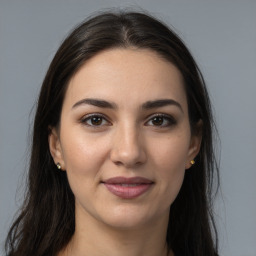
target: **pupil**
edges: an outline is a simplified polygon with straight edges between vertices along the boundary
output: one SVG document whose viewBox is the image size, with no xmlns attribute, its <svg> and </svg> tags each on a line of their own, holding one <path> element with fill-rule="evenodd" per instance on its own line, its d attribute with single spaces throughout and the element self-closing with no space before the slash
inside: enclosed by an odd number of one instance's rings
<svg viewBox="0 0 256 256">
<path fill-rule="evenodd" d="M 152 121 L 154 125 L 158 125 L 158 126 L 163 124 L 163 118 L 161 117 L 154 117 L 153 121 Z"/>
<path fill-rule="evenodd" d="M 100 117 L 92 117 L 92 124 L 95 125 L 100 125 L 102 122 L 102 118 Z"/>
</svg>

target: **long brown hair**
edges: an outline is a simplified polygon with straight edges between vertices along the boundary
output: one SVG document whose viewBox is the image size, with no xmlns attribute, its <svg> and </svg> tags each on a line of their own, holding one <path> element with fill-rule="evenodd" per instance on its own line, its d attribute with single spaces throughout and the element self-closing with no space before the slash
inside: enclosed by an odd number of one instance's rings
<svg viewBox="0 0 256 256">
<path fill-rule="evenodd" d="M 215 176 L 218 184 L 218 171 L 213 146 L 213 133 L 215 128 L 212 116 L 210 102 L 203 78 L 193 58 L 187 48 L 178 36 L 164 24 L 147 14 L 135 12 L 116 11 L 99 14 L 87 20 L 74 29 L 61 45 L 51 63 L 43 83 L 38 101 L 34 124 L 34 129 L 26 199 L 17 218 L 11 228 L 6 241 L 6 253 L 10 256 L 54 256 L 67 245 L 74 233 L 75 223 L 75 217 L 74 196 L 69 186 L 65 172 L 58 171 L 51 157 L 48 144 L 49 126 L 54 127 L 58 126 L 63 101 L 69 80 L 87 60 L 104 50 L 112 48 L 120 48 L 133 47 L 152 50 L 160 56 L 174 64 L 180 71 L 184 80 L 187 97 L 191 130 L 194 130 L 199 119 L 203 122 L 201 148 L 196 160 L 196 164 L 187 172 L 181 190 L 171 207 L 167 238 L 168 245 L 176 254 L 199 256 L 212 256 L 217 255 L 217 235 L 212 212 L 212 187 Z"/>
</svg>

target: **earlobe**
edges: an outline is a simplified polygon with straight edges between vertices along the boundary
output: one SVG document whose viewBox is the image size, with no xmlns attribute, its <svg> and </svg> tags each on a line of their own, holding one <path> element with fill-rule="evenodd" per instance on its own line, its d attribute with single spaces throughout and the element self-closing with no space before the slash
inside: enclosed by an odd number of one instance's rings
<svg viewBox="0 0 256 256">
<path fill-rule="evenodd" d="M 186 169 L 189 169 L 191 166 L 195 164 L 195 158 L 198 154 L 200 150 L 201 146 L 202 136 L 202 124 L 203 126 L 201 119 L 197 124 L 195 133 L 191 136 L 190 146 L 189 148 L 187 161 L 186 165 Z"/>
<path fill-rule="evenodd" d="M 65 169 L 64 165 L 65 166 L 62 153 L 61 145 L 58 132 L 57 132 L 56 128 L 49 128 L 49 131 L 48 140 L 50 152 L 54 162 L 55 162 L 56 166 L 61 166 L 61 168 L 57 167 L 59 169 L 65 170 L 63 169 Z"/>
</svg>

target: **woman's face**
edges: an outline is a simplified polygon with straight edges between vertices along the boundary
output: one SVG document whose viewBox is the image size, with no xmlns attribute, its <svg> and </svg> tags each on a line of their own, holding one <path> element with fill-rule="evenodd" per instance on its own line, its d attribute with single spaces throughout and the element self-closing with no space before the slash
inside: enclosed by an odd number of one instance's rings
<svg viewBox="0 0 256 256">
<path fill-rule="evenodd" d="M 55 162 L 61 164 L 62 170 L 67 172 L 68 181 L 75 197 L 76 206 L 76 217 L 80 220 L 87 218 L 119 228 L 137 227 L 159 221 L 168 220 L 169 209 L 179 191 L 183 181 L 185 170 L 190 167 L 190 161 L 197 155 L 200 145 L 200 136 L 192 136 L 189 122 L 187 101 L 181 74 L 175 66 L 159 57 L 156 53 L 149 50 L 127 49 L 112 49 L 100 53 L 85 63 L 70 81 L 65 97 L 61 114 L 60 128 L 57 132 L 54 128 L 49 138 L 50 149 Z"/>
</svg>

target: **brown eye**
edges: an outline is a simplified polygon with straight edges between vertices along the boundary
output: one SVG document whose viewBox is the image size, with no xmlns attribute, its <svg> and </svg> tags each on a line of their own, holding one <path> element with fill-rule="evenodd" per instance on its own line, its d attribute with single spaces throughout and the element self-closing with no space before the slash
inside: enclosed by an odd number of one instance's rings
<svg viewBox="0 0 256 256">
<path fill-rule="evenodd" d="M 171 126 L 175 124 L 176 124 L 176 120 L 171 116 L 164 114 L 158 114 L 154 116 L 149 119 L 149 121 L 147 121 L 146 125 L 149 126 L 153 126 L 162 128 Z"/>
<path fill-rule="evenodd" d="M 163 124 L 164 118 L 160 116 L 157 116 L 152 119 L 152 124 L 156 126 L 161 126 Z"/>
<path fill-rule="evenodd" d="M 109 125 L 109 122 L 105 119 L 107 118 L 105 118 L 99 114 L 91 114 L 93 115 L 85 116 L 81 121 L 82 123 L 88 126 L 89 126 L 95 127 L 100 126 L 98 127 L 103 126 Z"/>
<path fill-rule="evenodd" d="M 91 124 L 97 126 L 97 125 L 101 125 L 102 123 L 102 117 L 96 116 L 92 117 L 91 118 Z"/>
</svg>

